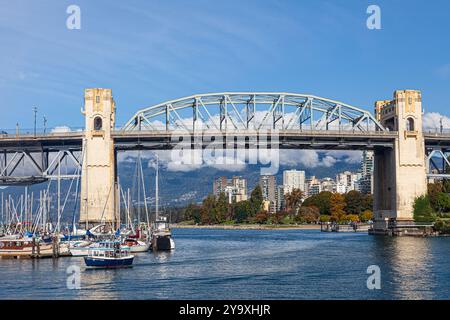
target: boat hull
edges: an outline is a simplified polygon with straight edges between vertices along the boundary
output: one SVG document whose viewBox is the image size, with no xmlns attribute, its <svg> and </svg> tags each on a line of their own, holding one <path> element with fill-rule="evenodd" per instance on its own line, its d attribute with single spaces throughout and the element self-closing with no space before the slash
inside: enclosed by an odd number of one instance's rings
<svg viewBox="0 0 450 320">
<path fill-rule="evenodd" d="M 78 248 L 70 248 L 70 254 L 73 256 L 80 257 L 87 256 L 90 248 L 85 247 L 82 247 Z"/>
<path fill-rule="evenodd" d="M 54 255 L 54 251 L 52 246 L 50 245 L 44 245 L 39 248 L 39 251 L 36 247 L 34 253 L 32 249 L 33 248 L 26 248 L 22 250 L 18 249 L 19 250 L 0 250 L 0 257 L 11 258 L 36 258 L 51 257 Z"/>
<path fill-rule="evenodd" d="M 152 240 L 152 250 L 155 251 L 168 251 L 172 250 L 176 247 L 172 238 L 168 236 L 154 236 Z"/>
<path fill-rule="evenodd" d="M 123 267 L 127 267 L 132 265 L 134 258 L 134 256 L 127 256 L 129 257 L 117 258 L 111 258 L 89 257 L 84 257 L 85 262 L 88 267 L 112 268 Z"/>
<path fill-rule="evenodd" d="M 142 245 L 138 245 L 130 246 L 130 252 L 134 253 L 145 252 L 149 251 L 151 245 L 150 243 L 146 243 Z"/>
</svg>

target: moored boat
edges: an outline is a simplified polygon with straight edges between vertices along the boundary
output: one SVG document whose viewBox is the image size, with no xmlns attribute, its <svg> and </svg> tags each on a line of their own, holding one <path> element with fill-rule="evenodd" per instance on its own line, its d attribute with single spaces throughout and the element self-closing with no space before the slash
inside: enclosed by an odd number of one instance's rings
<svg viewBox="0 0 450 320">
<path fill-rule="evenodd" d="M 122 246 L 119 241 L 104 241 L 100 243 L 99 242 L 99 246 L 94 248 L 90 248 L 87 257 L 84 257 L 85 262 L 88 267 L 113 268 L 122 267 L 128 267 L 132 265 L 134 258 L 134 256 L 130 254 L 130 248 L 127 246 Z"/>
<path fill-rule="evenodd" d="M 69 244 L 69 250 L 71 255 L 74 256 L 87 256 L 90 246 L 94 246 L 97 244 L 91 244 L 91 242 L 89 241 L 81 240 L 79 241 L 70 241 Z"/>
<path fill-rule="evenodd" d="M 126 238 L 124 241 L 124 245 L 128 246 L 130 248 L 130 252 L 135 253 L 141 252 L 145 252 L 149 251 L 151 244 L 150 242 L 146 242 L 135 239 L 130 238 Z"/>
<path fill-rule="evenodd" d="M 159 217 L 161 218 L 154 222 L 152 230 L 152 238 L 151 243 L 153 251 L 167 251 L 175 249 L 175 243 L 172 238 L 172 234 L 168 223 L 166 217 Z"/>
<path fill-rule="evenodd" d="M 18 239 L 4 238 L 0 240 L 0 257 L 22 258 L 33 258 L 52 257 L 55 252 L 54 247 L 52 243 L 45 243 L 31 239 Z"/>
<path fill-rule="evenodd" d="M 153 251 L 159 251 L 157 250 L 167 251 L 175 249 L 175 245 L 170 228 L 169 224 L 167 221 L 167 217 L 163 216 L 159 216 L 159 169 L 158 158 L 156 155 L 156 161 L 155 192 L 155 215 L 156 217 L 151 229 L 151 246 Z"/>
</svg>

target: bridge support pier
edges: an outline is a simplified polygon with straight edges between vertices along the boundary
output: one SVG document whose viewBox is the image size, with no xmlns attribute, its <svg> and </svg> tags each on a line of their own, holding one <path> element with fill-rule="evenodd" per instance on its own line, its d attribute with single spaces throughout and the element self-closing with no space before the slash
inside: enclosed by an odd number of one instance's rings
<svg viewBox="0 0 450 320">
<path fill-rule="evenodd" d="M 394 92 L 394 101 L 377 101 L 375 107 L 377 117 L 381 124 L 393 131 L 399 132 L 395 142 L 394 149 L 381 148 L 375 150 L 374 177 L 374 221 L 373 234 L 402 234 L 414 229 L 413 208 L 415 199 L 427 193 L 427 183 L 425 153 L 425 141 L 422 129 L 422 115 L 421 92 L 413 90 L 404 90 Z"/>
<path fill-rule="evenodd" d="M 115 124 L 115 104 L 112 95 L 111 89 L 95 89 L 85 89 L 85 106 L 82 112 L 85 116 L 85 134 L 83 144 L 83 162 L 81 188 L 80 224 L 85 224 L 87 228 L 95 224 L 104 223 L 113 228 L 118 219 L 116 217 L 116 201 L 117 193 L 116 188 L 117 184 L 115 150 L 112 134 Z"/>
</svg>

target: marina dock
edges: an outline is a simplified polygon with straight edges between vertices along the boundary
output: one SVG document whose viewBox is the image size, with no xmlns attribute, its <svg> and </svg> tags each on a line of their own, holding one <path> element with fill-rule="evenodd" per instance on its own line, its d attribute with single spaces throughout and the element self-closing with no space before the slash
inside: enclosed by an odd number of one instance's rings
<svg viewBox="0 0 450 320">
<path fill-rule="evenodd" d="M 328 223 L 324 223 L 322 224 L 321 225 L 321 232 L 364 232 L 368 233 L 369 229 L 370 231 L 371 225 L 369 224 L 346 224 Z"/>
</svg>

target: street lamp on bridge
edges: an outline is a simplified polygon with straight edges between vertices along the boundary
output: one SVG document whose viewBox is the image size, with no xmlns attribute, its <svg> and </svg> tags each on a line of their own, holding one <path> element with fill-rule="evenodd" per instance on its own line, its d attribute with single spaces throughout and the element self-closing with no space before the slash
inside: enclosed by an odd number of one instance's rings
<svg viewBox="0 0 450 320">
<path fill-rule="evenodd" d="M 34 117 L 34 135 L 36 138 L 36 129 L 37 121 L 36 123 L 37 119 L 37 107 L 35 107 L 37 106 L 33 107 Z"/>
</svg>

